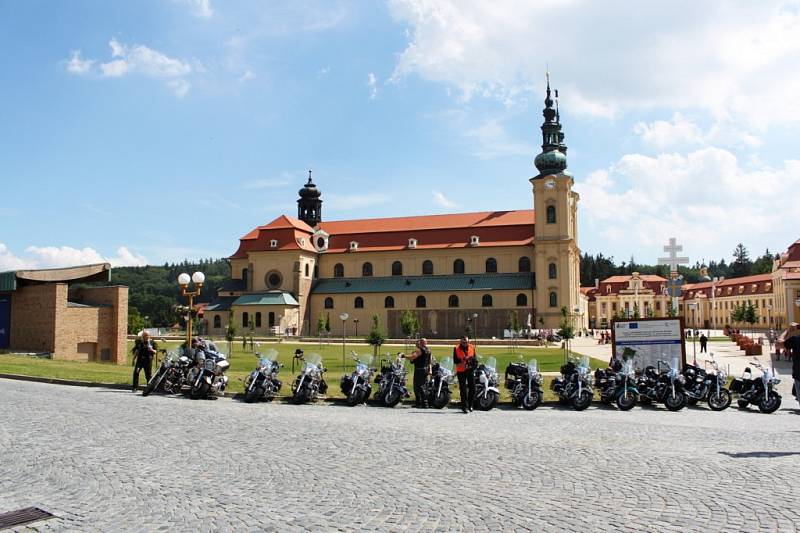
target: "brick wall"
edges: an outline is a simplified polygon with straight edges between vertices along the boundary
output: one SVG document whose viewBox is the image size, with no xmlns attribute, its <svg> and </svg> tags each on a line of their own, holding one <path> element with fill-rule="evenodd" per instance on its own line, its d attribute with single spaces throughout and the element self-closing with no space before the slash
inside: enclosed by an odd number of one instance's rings
<svg viewBox="0 0 800 533">
<path fill-rule="evenodd" d="M 10 348 L 17 351 L 30 352 L 55 352 L 56 324 L 56 312 L 61 305 L 66 306 L 67 284 L 43 284 L 23 287 L 11 293 L 11 325 Z"/>
<path fill-rule="evenodd" d="M 128 316 L 128 287 L 120 286 L 111 286 L 109 287 L 93 287 L 74 290 L 70 300 L 88 305 L 94 305 L 109 306 L 99 308 L 99 313 L 96 318 L 96 336 L 98 344 L 97 354 L 98 360 L 103 347 L 111 350 L 110 360 L 118 364 L 127 364 L 127 345 L 126 340 Z M 92 342 L 79 340 L 81 335 L 76 332 L 73 347 L 79 342 Z M 87 320 L 83 315 L 75 314 L 75 320 L 82 321 Z M 85 309 L 74 308 L 69 311 L 81 311 Z M 91 329 L 91 324 L 85 326 Z"/>
</svg>

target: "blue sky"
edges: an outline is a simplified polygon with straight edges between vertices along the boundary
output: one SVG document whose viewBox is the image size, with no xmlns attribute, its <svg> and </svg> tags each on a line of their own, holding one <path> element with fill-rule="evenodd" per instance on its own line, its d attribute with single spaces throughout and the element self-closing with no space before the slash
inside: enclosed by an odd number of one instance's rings
<svg viewBox="0 0 800 533">
<path fill-rule="evenodd" d="M 127 3 L 74 0 L 70 2 L 10 1 L 0 3 L 0 43 L 3 53 L 0 94 L 0 269 L 56 266 L 101 260 L 130 265 L 230 255 L 243 234 L 283 213 L 296 214 L 296 194 L 310 167 L 323 194 L 325 219 L 531 208 L 532 162 L 541 145 L 540 125 L 546 63 L 559 94 L 571 170 L 580 194 L 580 247 L 586 251 L 654 263 L 668 237 L 677 236 L 692 260 L 727 257 L 739 240 L 756 253 L 782 250 L 798 238 L 797 193 L 800 188 L 800 156 L 797 151 L 800 114 L 800 2 L 673 2 L 662 5 L 574 0 L 539 2 L 481 2 L 448 0 L 241 2 L 206 0 L 145 0 Z"/>
</svg>

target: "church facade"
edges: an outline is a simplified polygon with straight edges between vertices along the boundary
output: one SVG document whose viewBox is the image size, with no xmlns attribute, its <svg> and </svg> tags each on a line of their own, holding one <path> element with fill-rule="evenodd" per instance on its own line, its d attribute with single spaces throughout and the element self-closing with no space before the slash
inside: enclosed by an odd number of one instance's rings
<svg viewBox="0 0 800 533">
<path fill-rule="evenodd" d="M 251 327 L 256 334 L 319 335 L 318 323 L 329 323 L 331 335 L 367 335 L 374 315 L 391 338 L 402 338 L 401 317 L 405 311 L 413 311 L 420 320 L 422 336 L 454 339 L 470 329 L 480 337 L 502 337 L 510 322 L 535 328 L 558 328 L 564 309 L 577 328 L 588 325 L 585 299 L 580 293 L 577 207 L 579 200 L 572 177 L 567 170 L 567 154 L 557 104 L 552 98 L 548 80 L 542 129 L 542 152 L 534 159 L 538 174 L 529 180 L 533 191 L 533 209 L 355 220 L 327 221 L 322 216 L 323 196 L 310 177 L 299 193 L 297 218 L 283 215 L 243 236 L 235 253 L 229 258 L 232 280 L 204 310 L 209 335 L 222 335 L 232 318 L 240 331 Z"/>
</svg>

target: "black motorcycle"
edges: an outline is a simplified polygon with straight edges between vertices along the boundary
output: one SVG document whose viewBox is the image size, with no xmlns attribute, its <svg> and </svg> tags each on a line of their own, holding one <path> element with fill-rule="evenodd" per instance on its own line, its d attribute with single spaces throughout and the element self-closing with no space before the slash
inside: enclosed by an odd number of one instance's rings
<svg viewBox="0 0 800 533">
<path fill-rule="evenodd" d="M 776 378 L 772 370 L 764 368 L 759 361 L 753 361 L 751 364 L 760 370 L 762 374 L 760 378 L 754 378 L 750 367 L 745 368 L 742 378 L 735 378 L 731 385 L 731 391 L 738 396 L 737 402 L 740 409 L 745 409 L 751 404 L 757 405 L 759 409 L 762 413 L 770 414 L 780 408 L 782 398 L 775 389 L 775 385 L 779 384 L 781 380 Z"/>
<path fill-rule="evenodd" d="M 179 393 L 186 382 L 187 375 L 192 365 L 192 361 L 189 357 L 172 352 L 168 353 L 165 349 L 157 351 L 163 354 L 162 360 L 158 369 L 148 382 L 141 395 L 146 396 L 154 392 L 162 392 L 168 394 L 175 394 Z"/>
<path fill-rule="evenodd" d="M 721 411 L 728 408 L 732 401 L 732 393 L 726 388 L 727 382 L 727 375 L 714 359 L 712 352 L 711 359 L 704 361 L 712 365 L 713 370 L 709 372 L 695 365 L 686 365 L 681 373 L 685 379 L 685 389 L 688 405 L 692 406 L 701 401 L 706 401 L 711 409 L 715 411 Z"/>
<path fill-rule="evenodd" d="M 538 363 L 536 359 L 532 359 L 526 364 L 521 361 L 509 363 L 505 371 L 504 380 L 505 387 L 511 392 L 512 406 L 517 407 L 521 406 L 527 410 L 534 410 L 542 403 L 543 397 L 543 393 L 541 386 L 543 382 L 543 378 L 538 369 Z"/>
<path fill-rule="evenodd" d="M 647 366 L 637 380 L 637 387 L 639 394 L 639 402 L 645 405 L 652 403 L 663 403 L 669 411 L 679 411 L 687 405 L 687 396 L 684 391 L 685 378 L 679 373 L 676 360 L 671 366 L 667 361 L 658 360 L 657 367 Z"/>
<path fill-rule="evenodd" d="M 431 369 L 431 379 L 426 382 L 424 389 L 425 396 L 429 406 L 440 410 L 449 404 L 452 395 L 451 388 L 454 381 L 454 365 L 452 357 L 444 357 L 441 362 L 433 361 Z"/>
<path fill-rule="evenodd" d="M 249 374 L 244 383 L 244 401 L 248 403 L 252 403 L 260 400 L 271 401 L 276 397 L 282 386 L 282 382 L 276 377 L 282 365 L 277 360 L 278 352 L 275 350 L 270 350 L 264 355 L 257 353 L 255 357 L 259 357 L 258 367 Z"/>
<path fill-rule="evenodd" d="M 615 359 L 614 364 L 610 367 L 606 369 L 598 369 L 595 373 L 595 380 L 594 387 L 599 391 L 601 404 L 609 405 L 615 402 L 618 408 L 622 411 L 627 411 L 631 409 L 636 405 L 639 394 L 639 390 L 637 389 L 635 371 L 631 360 L 623 363 Z"/>
<path fill-rule="evenodd" d="M 346 402 L 350 407 L 364 402 L 369 398 L 372 388 L 371 382 L 372 376 L 375 371 L 371 366 L 373 360 L 373 356 L 368 354 L 359 356 L 353 354 L 353 358 L 356 362 L 356 366 L 353 372 L 349 375 L 343 375 L 340 384 L 340 389 L 346 398 Z"/>
<path fill-rule="evenodd" d="M 291 402 L 295 404 L 300 404 L 312 401 L 320 394 L 326 394 L 328 386 L 322 376 L 326 370 L 322 364 L 322 359 L 320 355 L 316 353 L 312 353 L 305 357 L 300 349 L 295 354 L 294 358 L 300 361 L 303 365 L 300 373 L 294 381 Z"/>
<path fill-rule="evenodd" d="M 375 400 L 382 403 L 388 407 L 394 407 L 404 398 L 411 397 L 406 386 L 406 376 L 407 372 L 404 363 L 404 354 L 399 353 L 393 362 L 384 358 L 381 367 L 381 373 L 375 379 L 375 384 L 379 387 L 375 395 Z"/>
<path fill-rule="evenodd" d="M 500 395 L 499 386 L 499 378 L 496 370 L 497 362 L 495 357 L 490 357 L 479 363 L 475 371 L 475 392 L 474 407 L 480 410 L 487 411 L 491 410 L 497 405 Z"/>
<path fill-rule="evenodd" d="M 195 364 L 189 371 L 187 377 L 187 382 L 190 387 L 189 392 L 191 399 L 200 399 L 209 398 L 215 395 L 223 395 L 228 383 L 228 376 L 224 373 L 229 369 L 230 364 L 224 354 L 198 348 L 195 352 Z"/>
<path fill-rule="evenodd" d="M 551 383 L 551 389 L 558 397 L 559 403 L 563 405 L 571 405 L 575 410 L 580 411 L 584 410 L 590 405 L 593 396 L 592 383 L 590 376 L 589 357 L 583 357 L 579 362 L 571 358 L 566 364 L 561 366 L 561 377 L 554 379 Z"/>
</svg>

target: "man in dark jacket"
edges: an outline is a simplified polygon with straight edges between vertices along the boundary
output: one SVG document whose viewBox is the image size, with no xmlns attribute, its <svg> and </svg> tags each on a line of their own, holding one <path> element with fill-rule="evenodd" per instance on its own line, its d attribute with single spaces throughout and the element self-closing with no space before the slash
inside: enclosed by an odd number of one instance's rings
<svg viewBox="0 0 800 533">
<path fill-rule="evenodd" d="M 474 346 L 470 344 L 467 336 L 463 336 L 460 340 L 459 344 L 453 349 L 453 359 L 456 366 L 456 375 L 458 379 L 461 401 L 462 412 L 467 413 L 472 411 L 475 397 L 475 378 L 474 373 L 476 366 L 476 355 Z"/>
<path fill-rule="evenodd" d="M 707 353 L 707 345 L 708 339 L 704 333 L 702 333 L 699 338 L 700 346 L 700 352 L 703 353 Z"/>
<path fill-rule="evenodd" d="M 143 369 L 145 374 L 146 382 L 150 382 L 153 358 L 157 350 L 155 342 L 151 340 L 148 332 L 144 331 L 141 337 L 135 341 L 133 352 L 133 363 L 134 365 L 132 391 L 134 392 L 138 389 L 139 372 Z"/>
<path fill-rule="evenodd" d="M 431 354 L 430 350 L 427 346 L 427 342 L 425 338 L 420 338 L 416 344 L 417 348 L 408 358 L 414 365 L 414 390 L 415 402 L 414 407 L 423 408 L 427 407 L 424 388 L 430 374 Z"/>
<path fill-rule="evenodd" d="M 794 380 L 794 390 L 796 399 L 800 402 L 800 334 L 788 338 L 784 342 L 784 347 L 788 354 L 791 354 L 792 360 L 792 376 Z"/>
</svg>

